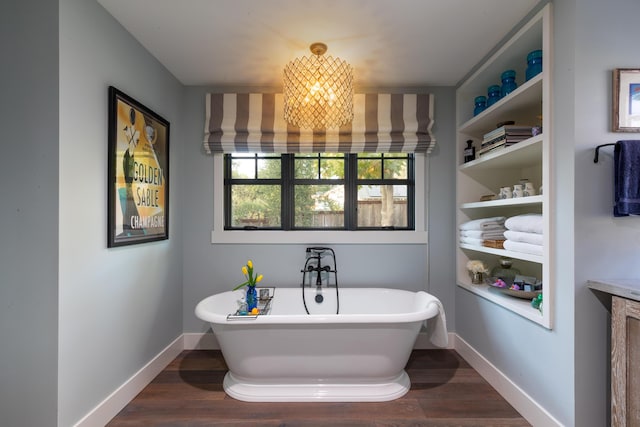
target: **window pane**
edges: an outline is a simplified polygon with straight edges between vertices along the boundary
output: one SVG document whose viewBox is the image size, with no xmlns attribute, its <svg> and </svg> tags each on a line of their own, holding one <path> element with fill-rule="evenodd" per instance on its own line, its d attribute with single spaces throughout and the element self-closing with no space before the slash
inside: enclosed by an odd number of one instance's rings
<svg viewBox="0 0 640 427">
<path fill-rule="evenodd" d="M 403 185 L 375 185 L 373 186 L 358 186 L 358 216 L 357 214 L 358 227 L 407 227 L 407 186 Z"/>
<path fill-rule="evenodd" d="M 231 176 L 235 179 L 255 179 L 255 160 L 252 158 L 232 158 L 232 172 Z"/>
<path fill-rule="evenodd" d="M 267 159 L 258 159 L 258 179 L 280 179 L 281 175 L 281 163 L 280 158 L 271 158 Z"/>
<path fill-rule="evenodd" d="M 380 179 L 382 176 L 382 160 L 378 158 L 379 159 L 361 159 L 359 154 L 358 157 L 358 179 Z"/>
<path fill-rule="evenodd" d="M 295 179 L 344 179 L 344 155 L 340 153 L 325 153 L 319 154 L 296 155 L 295 160 Z"/>
<path fill-rule="evenodd" d="M 384 165 L 384 179 L 407 179 L 407 159 L 389 159 L 385 158 Z"/>
<path fill-rule="evenodd" d="M 262 227 L 279 227 L 281 223 L 280 194 L 280 185 L 233 185 L 231 193 L 231 227 L 238 227 L 251 226 Z"/>
<path fill-rule="evenodd" d="M 294 227 L 300 227 L 332 228 L 339 227 L 344 227 L 344 186 L 340 185 L 296 185 L 294 191 L 295 205 L 295 209 Z"/>
<path fill-rule="evenodd" d="M 344 158 L 326 159 L 321 159 L 320 179 L 344 179 Z"/>
<path fill-rule="evenodd" d="M 297 179 L 318 179 L 318 161 L 317 157 L 311 158 L 300 158 L 296 157 L 294 165 L 295 171 L 294 177 Z"/>
</svg>

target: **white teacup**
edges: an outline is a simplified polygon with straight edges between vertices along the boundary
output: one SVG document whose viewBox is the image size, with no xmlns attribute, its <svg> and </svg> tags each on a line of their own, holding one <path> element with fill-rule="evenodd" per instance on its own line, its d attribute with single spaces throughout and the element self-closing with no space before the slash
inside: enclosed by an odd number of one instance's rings
<svg viewBox="0 0 640 427">
<path fill-rule="evenodd" d="M 512 193 L 512 197 L 514 198 L 523 197 L 524 193 L 524 186 L 521 184 L 515 184 L 513 187 Z"/>
<path fill-rule="evenodd" d="M 533 196 L 537 195 L 536 194 L 536 191 L 532 183 L 528 182 L 527 182 L 524 187 L 523 194 L 524 197 Z"/>
<path fill-rule="evenodd" d="M 501 187 L 500 192 L 500 198 L 503 199 L 507 199 L 512 198 L 512 192 L 511 187 L 507 187 Z"/>
</svg>

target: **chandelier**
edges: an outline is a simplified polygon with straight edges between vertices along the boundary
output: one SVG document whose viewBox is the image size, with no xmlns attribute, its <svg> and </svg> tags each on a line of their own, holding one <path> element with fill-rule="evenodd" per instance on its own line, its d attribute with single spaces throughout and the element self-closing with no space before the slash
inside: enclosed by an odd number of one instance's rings
<svg viewBox="0 0 640 427">
<path fill-rule="evenodd" d="M 298 58 L 287 64 L 284 70 L 284 118 L 289 124 L 303 128 L 317 129 L 328 128 L 336 128 L 353 121 L 353 68 L 345 61 L 330 56 L 324 57 L 327 47 L 325 43 L 314 43 L 309 47 L 314 56 Z"/>
</svg>

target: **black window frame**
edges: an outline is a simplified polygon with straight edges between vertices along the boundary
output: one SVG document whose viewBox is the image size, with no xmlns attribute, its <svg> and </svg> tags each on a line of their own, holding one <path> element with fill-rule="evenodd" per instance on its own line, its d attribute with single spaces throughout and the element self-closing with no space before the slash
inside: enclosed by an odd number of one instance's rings
<svg viewBox="0 0 640 427">
<path fill-rule="evenodd" d="M 296 156 L 307 155 L 311 153 L 302 153 L 280 154 L 281 170 L 280 178 L 257 178 L 257 170 L 258 160 L 262 158 L 274 158 L 273 154 L 247 153 L 236 153 L 246 158 L 253 155 L 256 171 L 255 178 L 246 179 L 232 177 L 232 154 L 226 152 L 223 159 L 224 173 L 224 231 L 243 230 L 313 231 L 369 231 L 390 230 L 415 231 L 415 154 L 406 152 L 407 168 L 407 179 L 391 179 L 382 177 L 375 179 L 358 179 L 358 154 L 350 153 L 344 153 L 345 170 L 343 179 L 325 179 L 295 178 L 295 162 Z M 344 185 L 344 227 L 295 227 L 294 185 L 323 185 L 321 184 Z M 281 216 L 280 227 L 231 226 L 231 198 L 233 185 L 280 185 L 281 191 Z M 389 226 L 372 226 L 366 227 L 357 225 L 358 207 L 358 185 L 404 185 L 407 189 L 407 227 Z M 403 157 L 384 157 L 386 153 L 366 153 L 370 154 L 380 154 L 382 163 L 381 168 L 384 172 L 385 159 L 396 160 Z M 323 153 L 315 153 L 318 159 L 322 158 Z"/>
</svg>

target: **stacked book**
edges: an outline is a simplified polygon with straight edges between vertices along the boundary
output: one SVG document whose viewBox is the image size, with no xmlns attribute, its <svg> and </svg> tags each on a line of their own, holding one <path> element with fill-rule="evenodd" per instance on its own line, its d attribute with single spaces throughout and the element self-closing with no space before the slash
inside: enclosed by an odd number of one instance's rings
<svg viewBox="0 0 640 427">
<path fill-rule="evenodd" d="M 496 149 L 505 148 L 519 142 L 527 139 L 533 136 L 532 131 L 532 126 L 505 125 L 494 130 L 484 135 L 482 144 L 478 152 L 479 157 Z"/>
</svg>

